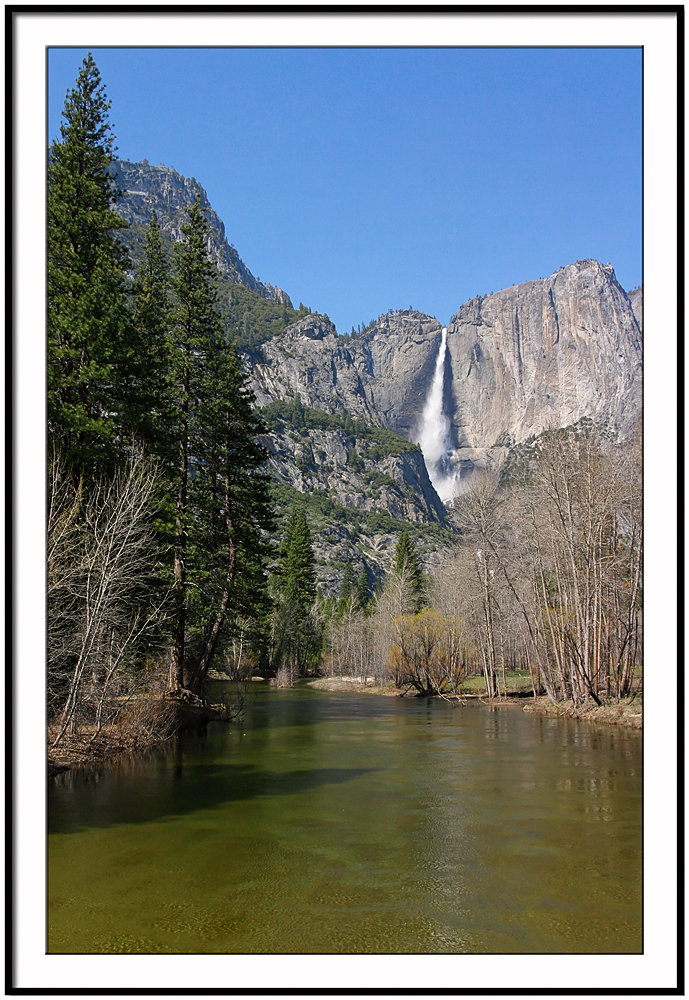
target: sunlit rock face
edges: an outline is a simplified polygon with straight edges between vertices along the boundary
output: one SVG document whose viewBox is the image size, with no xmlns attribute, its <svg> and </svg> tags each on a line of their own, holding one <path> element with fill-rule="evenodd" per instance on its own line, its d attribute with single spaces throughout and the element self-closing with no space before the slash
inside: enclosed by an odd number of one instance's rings
<svg viewBox="0 0 689 1000">
<path fill-rule="evenodd" d="M 641 331 L 643 331 L 643 286 L 637 286 L 628 293 L 628 295 L 636 320 Z"/>
<path fill-rule="evenodd" d="M 347 412 L 377 426 L 384 426 L 414 441 L 433 374 L 442 328 L 436 320 L 414 310 L 383 315 L 369 332 L 354 340 L 338 337 L 331 321 L 316 315 L 308 316 L 262 346 L 262 358 L 246 359 L 258 405 L 266 405 L 273 399 L 289 398 L 299 393 L 305 406 L 336 413 Z"/>
<path fill-rule="evenodd" d="M 509 448 L 552 426 L 563 427 L 587 417 L 601 421 L 616 438 L 630 434 L 641 415 L 642 379 L 641 291 L 636 289 L 630 298 L 618 283 L 611 265 L 588 260 L 564 267 L 548 278 L 528 282 L 464 303 L 449 323 L 442 372 L 442 418 L 447 420 L 448 453 L 443 458 L 443 475 L 461 480 L 477 468 L 500 465 Z M 371 330 L 353 341 L 338 336 L 330 321 L 311 315 L 263 346 L 263 359 L 249 362 L 258 405 L 300 394 L 304 405 L 332 412 L 347 412 L 419 442 L 424 434 L 424 412 L 437 377 L 437 364 L 442 342 L 442 326 L 436 319 L 412 310 L 383 315 Z"/>
<path fill-rule="evenodd" d="M 450 408 L 455 462 L 476 461 L 478 451 L 522 442 L 550 426 L 561 427 L 573 424 L 583 417 L 602 420 L 616 437 L 626 438 L 640 417 L 642 393 L 642 336 L 632 303 L 617 281 L 612 266 L 587 259 L 560 269 L 548 278 L 527 282 L 465 303 L 451 320 L 448 333 L 448 351 L 450 358 Z"/>
</svg>

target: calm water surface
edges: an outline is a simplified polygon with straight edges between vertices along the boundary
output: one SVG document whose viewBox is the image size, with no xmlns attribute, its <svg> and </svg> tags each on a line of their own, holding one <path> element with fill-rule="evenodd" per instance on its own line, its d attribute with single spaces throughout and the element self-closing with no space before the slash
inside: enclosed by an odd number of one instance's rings
<svg viewBox="0 0 689 1000">
<path fill-rule="evenodd" d="M 205 737 L 184 736 L 163 752 L 124 762 L 98 775 L 66 775 L 49 783 L 49 862 L 48 947 L 50 952 L 294 952 L 298 953 L 427 952 L 641 952 L 641 737 L 637 732 L 524 713 L 519 705 L 496 707 L 318 692 L 305 686 L 281 692 L 256 683 L 242 725 L 211 724 Z"/>
</svg>

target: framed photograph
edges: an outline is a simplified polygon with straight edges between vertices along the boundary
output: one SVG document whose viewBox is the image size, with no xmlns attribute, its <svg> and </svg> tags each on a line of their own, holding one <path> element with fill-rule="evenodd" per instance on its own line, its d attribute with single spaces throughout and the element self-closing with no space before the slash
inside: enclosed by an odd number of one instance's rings
<svg viewBox="0 0 689 1000">
<path fill-rule="evenodd" d="M 677 600 L 679 338 L 682 312 L 683 8 L 384 10 L 79 9 L 79 13 L 7 8 L 11 340 L 12 430 L 9 446 L 12 673 L 8 687 L 12 955 L 6 991 L 178 992 L 682 992 L 679 744 L 684 725 Z"/>
</svg>

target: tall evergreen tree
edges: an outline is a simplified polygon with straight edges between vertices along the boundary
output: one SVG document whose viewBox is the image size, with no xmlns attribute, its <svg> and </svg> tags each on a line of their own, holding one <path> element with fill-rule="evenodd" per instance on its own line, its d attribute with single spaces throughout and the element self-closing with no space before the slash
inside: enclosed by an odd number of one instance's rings
<svg viewBox="0 0 689 1000">
<path fill-rule="evenodd" d="M 369 601 L 369 588 L 367 571 L 364 565 L 357 580 L 356 588 L 359 607 L 363 610 L 367 608 Z"/>
<path fill-rule="evenodd" d="M 301 618 L 305 618 L 314 603 L 316 592 L 315 559 L 306 514 L 302 507 L 296 513 L 284 564 L 284 592 L 287 599 L 294 602 Z"/>
<path fill-rule="evenodd" d="M 418 610 L 423 602 L 423 598 L 425 587 L 423 572 L 412 539 L 406 530 L 400 534 L 395 551 L 394 571 L 397 576 L 404 579 L 408 585 L 411 597 Z"/>
<path fill-rule="evenodd" d="M 306 515 L 302 507 L 293 507 L 280 549 L 280 568 L 279 575 L 280 597 L 277 608 L 276 621 L 278 637 L 276 644 L 276 658 L 292 672 L 305 673 L 320 655 L 322 643 L 322 627 L 312 614 L 316 595 L 315 559 Z"/>
<path fill-rule="evenodd" d="M 292 536 L 296 523 L 299 510 L 298 506 L 293 506 L 290 511 L 288 522 L 283 536 L 280 542 L 278 551 L 279 561 L 279 572 L 281 581 L 282 589 L 284 589 L 287 555 L 289 551 Z"/>
<path fill-rule="evenodd" d="M 356 590 L 356 577 L 350 560 L 345 565 L 343 576 L 338 595 L 337 614 L 342 615 L 347 607 L 349 601 Z"/>
<path fill-rule="evenodd" d="M 137 430 L 148 451 L 161 461 L 164 467 L 169 466 L 171 459 L 171 391 L 172 344 L 170 331 L 172 311 L 170 278 L 161 240 L 159 223 L 154 209 L 146 234 L 141 261 L 133 284 L 134 308 L 132 333 L 129 344 L 129 361 L 127 375 L 122 391 L 124 422 Z"/>
<path fill-rule="evenodd" d="M 253 399 L 233 348 L 226 344 L 217 308 L 216 272 L 207 252 L 209 229 L 197 197 L 173 252 L 175 306 L 171 324 L 171 407 L 175 457 L 172 477 L 175 502 L 174 552 L 174 615 L 171 654 L 171 680 L 177 687 L 184 687 L 186 669 L 188 684 L 200 694 L 233 602 L 248 606 L 265 585 L 266 533 L 271 525 L 267 478 L 259 472 L 267 454 L 256 438 L 264 429 L 252 411 Z"/>
<path fill-rule="evenodd" d="M 116 457 L 120 402 L 116 388 L 127 362 L 127 342 L 130 332 L 125 275 L 129 254 L 116 234 L 127 225 L 111 206 L 120 194 L 110 175 L 114 139 L 108 117 L 110 106 L 96 65 L 90 53 L 81 67 L 75 87 L 66 95 L 60 141 L 53 143 L 48 171 L 47 248 L 48 426 L 50 435 L 77 473 L 110 470 Z"/>
<path fill-rule="evenodd" d="M 254 618 L 267 610 L 267 535 L 272 526 L 268 476 L 260 471 L 268 454 L 257 438 L 265 429 L 253 409 L 254 398 L 233 347 L 215 335 L 208 358 L 208 366 L 211 383 L 208 394 L 197 402 L 199 417 L 204 424 L 199 440 L 191 491 L 195 517 L 191 565 L 194 573 L 194 607 L 199 609 L 197 649 L 189 686 L 200 692 L 231 611 L 246 618 Z"/>
</svg>

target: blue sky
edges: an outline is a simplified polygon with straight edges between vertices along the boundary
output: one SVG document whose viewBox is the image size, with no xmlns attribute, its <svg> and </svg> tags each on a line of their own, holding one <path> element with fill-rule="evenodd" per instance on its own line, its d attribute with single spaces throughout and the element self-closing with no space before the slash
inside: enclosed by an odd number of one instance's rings
<svg viewBox="0 0 689 1000">
<path fill-rule="evenodd" d="M 328 314 L 342 333 L 388 310 L 413 306 L 446 322 L 468 298 L 549 274 L 563 265 L 589 256 L 612 264 L 627 291 L 641 282 L 641 53 L 639 49 L 92 49 L 112 103 L 111 116 L 120 156 L 171 166 L 202 184 L 244 262 L 257 277 L 286 289 L 292 300 Z M 65 93 L 73 84 L 86 49 L 49 49 L 49 139 L 57 137 Z"/>
</svg>

